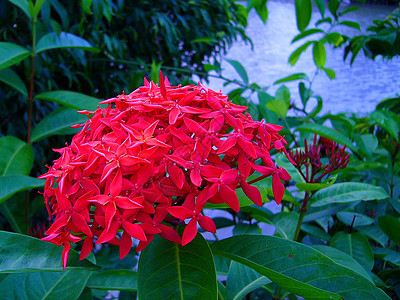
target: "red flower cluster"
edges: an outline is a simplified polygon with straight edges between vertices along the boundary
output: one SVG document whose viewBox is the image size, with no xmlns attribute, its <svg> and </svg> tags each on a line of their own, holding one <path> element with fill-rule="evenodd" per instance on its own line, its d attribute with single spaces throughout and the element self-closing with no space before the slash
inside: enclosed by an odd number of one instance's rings
<svg viewBox="0 0 400 300">
<path fill-rule="evenodd" d="M 277 203 L 282 200 L 284 189 L 280 179 L 289 180 L 290 176 L 283 168 L 277 168 L 268 151 L 274 148 L 285 152 L 285 140 L 278 133 L 282 127 L 253 120 L 249 114 L 243 114 L 247 107 L 236 105 L 228 101 L 228 97 L 200 85 L 170 87 L 168 79 L 160 75 L 160 86 L 146 80 L 144 85 L 128 95 L 123 94 L 100 103 L 109 105 L 93 112 L 83 111 L 89 118 L 79 133 L 74 136 L 69 146 L 56 150 L 61 156 L 41 178 L 47 178 L 44 193 L 45 202 L 50 216 L 54 221 L 43 239 L 64 246 L 63 263 L 65 268 L 71 244 L 84 239 L 81 254 L 81 260 L 92 251 L 94 241 L 98 244 L 108 242 L 120 246 L 120 258 L 126 257 L 132 246 L 132 237 L 140 241 L 136 250 L 141 251 L 158 234 L 168 240 L 185 245 L 195 237 L 198 223 L 205 231 L 216 232 L 214 221 L 201 213 L 206 203 L 225 203 L 235 211 L 239 211 L 239 200 L 234 190 L 240 186 L 248 197 L 257 205 L 262 205 L 261 195 L 257 188 L 246 182 L 247 178 L 257 170 L 263 178 L 272 174 L 274 195 Z M 181 238 L 171 225 L 183 224 L 186 219 L 188 222 Z M 254 164 L 259 157 L 265 166 Z"/>
</svg>

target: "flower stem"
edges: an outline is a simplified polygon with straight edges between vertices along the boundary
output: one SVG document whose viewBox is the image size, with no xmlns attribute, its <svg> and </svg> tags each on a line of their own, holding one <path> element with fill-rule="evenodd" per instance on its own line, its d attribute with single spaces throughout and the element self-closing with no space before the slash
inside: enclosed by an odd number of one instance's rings
<svg viewBox="0 0 400 300">
<path fill-rule="evenodd" d="M 307 191 L 306 193 L 303 202 L 302 206 L 300 209 L 300 213 L 299 218 L 296 229 L 295 234 L 293 239 L 294 241 L 298 241 L 298 239 L 302 224 L 304 217 L 307 211 L 307 205 L 310 195 Z"/>
</svg>

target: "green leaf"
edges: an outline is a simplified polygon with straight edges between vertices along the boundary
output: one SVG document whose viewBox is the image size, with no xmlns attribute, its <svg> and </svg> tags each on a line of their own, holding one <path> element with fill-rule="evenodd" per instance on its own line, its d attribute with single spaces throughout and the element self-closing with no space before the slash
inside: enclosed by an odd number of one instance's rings
<svg viewBox="0 0 400 300">
<path fill-rule="evenodd" d="M 32 18 L 35 19 L 38 15 L 43 5 L 46 0 L 36 0 L 35 3 L 34 8 L 32 14 Z"/>
<path fill-rule="evenodd" d="M 343 37 L 340 33 L 336 32 L 333 32 L 328 34 L 323 38 L 325 39 L 331 44 L 338 46 L 344 41 Z"/>
<path fill-rule="evenodd" d="M 351 12 L 360 10 L 360 7 L 356 6 L 352 6 L 354 7 L 351 7 L 339 13 L 339 17 L 340 16 L 347 14 Z"/>
<path fill-rule="evenodd" d="M 63 271 L 62 260 L 62 248 L 51 243 L 39 240 L 39 239 L 24 235 L 4 231 L 0 231 L 0 273 L 19 273 L 43 271 Z M 75 251 L 71 249 L 69 256 L 67 270 L 96 270 L 100 268 L 86 259 L 79 261 L 79 254 Z"/>
<path fill-rule="evenodd" d="M 237 300 L 241 299 L 254 290 L 264 285 L 271 283 L 271 280 L 263 276 L 252 269 L 239 263 L 232 261 L 229 269 L 229 273 L 226 281 L 227 287 L 228 299 Z"/>
<path fill-rule="evenodd" d="M 28 5 L 28 1 L 26 0 L 7 0 L 12 3 L 18 7 L 25 13 L 29 20 L 31 19 L 31 15 L 29 11 Z"/>
<path fill-rule="evenodd" d="M 298 126 L 296 130 L 296 131 L 305 132 L 317 133 L 319 135 L 346 146 L 350 149 L 356 153 L 358 149 L 354 146 L 352 141 L 350 140 L 345 136 L 334 129 L 315 123 L 308 123 Z"/>
<path fill-rule="evenodd" d="M 324 241 L 330 241 L 331 237 L 331 236 L 324 231 L 318 227 L 310 224 L 305 223 L 301 225 L 301 230 L 310 235 L 318 238 Z"/>
<path fill-rule="evenodd" d="M 42 93 L 35 96 L 35 99 L 39 99 L 54 102 L 60 104 L 66 107 L 73 108 L 79 110 L 95 110 L 99 104 L 100 100 L 96 98 L 80 93 L 71 91 L 65 91 L 60 90 L 56 91 L 51 91 Z M 102 108 L 105 105 L 101 105 Z"/>
<path fill-rule="evenodd" d="M 297 27 L 299 31 L 303 31 L 308 25 L 311 19 L 312 11 L 312 4 L 311 0 L 295 0 L 295 9 L 296 13 Z"/>
<path fill-rule="evenodd" d="M 357 201 L 361 200 L 365 201 L 385 199 L 389 197 L 383 188 L 364 183 L 348 182 L 343 183 L 338 183 L 326 188 L 321 190 L 314 194 L 310 200 L 310 204 L 314 207 L 316 207 L 334 203 L 345 203 Z"/>
<path fill-rule="evenodd" d="M 320 220 L 321 218 L 325 218 L 336 214 L 337 212 L 353 207 L 358 202 L 353 202 L 355 203 L 348 203 L 336 204 L 326 205 L 318 207 L 310 207 L 305 216 L 303 220 L 303 222 L 307 222 L 316 221 Z"/>
<path fill-rule="evenodd" d="M 89 277 L 92 271 L 70 270 L 69 271 L 59 272 L 38 272 L 30 273 L 8 274 L 3 280 L 0 285 L 0 292 L 3 299 L 16 299 L 23 300 L 40 299 L 44 300 L 61 299 L 77 299 L 82 292 Z"/>
<path fill-rule="evenodd" d="M 289 58 L 289 62 L 292 66 L 295 65 L 299 58 L 302 53 L 307 50 L 307 49 L 313 42 L 311 41 L 309 41 L 299 47 L 294 51 L 292 53 Z"/>
<path fill-rule="evenodd" d="M 44 186 L 45 180 L 39 179 L 32 177 L 20 175 L 11 175 L 7 176 L 0 176 L 0 204 L 6 200 L 16 193 L 27 190 Z"/>
<path fill-rule="evenodd" d="M 355 226 L 355 229 L 367 237 L 375 241 L 381 245 L 382 247 L 386 246 L 389 240 L 385 233 L 382 231 L 380 227 L 373 225 L 369 225 L 371 226 Z"/>
<path fill-rule="evenodd" d="M 317 42 L 315 42 L 313 46 L 313 58 L 314 62 L 317 67 L 322 69 L 325 65 L 326 61 L 326 52 L 325 47 L 323 42 L 319 41 Z"/>
<path fill-rule="evenodd" d="M 36 53 L 38 53 L 49 50 L 56 49 L 62 49 L 69 48 L 67 49 L 75 48 L 96 53 L 100 51 L 100 50 L 91 46 L 89 42 L 82 38 L 77 36 L 70 33 L 62 32 L 58 35 L 53 32 L 48 34 L 47 34 L 41 38 L 38 42 L 36 46 Z"/>
<path fill-rule="evenodd" d="M 261 228 L 256 224 L 248 224 L 240 223 L 236 225 L 235 225 L 233 229 L 233 235 L 248 234 L 261 234 Z"/>
<path fill-rule="evenodd" d="M 270 110 L 274 112 L 279 116 L 282 118 L 286 118 L 287 113 L 289 108 L 285 101 L 281 99 L 277 99 L 272 101 L 271 101 L 266 104 L 266 107 Z"/>
<path fill-rule="evenodd" d="M 77 113 L 75 109 L 63 108 L 59 108 L 48 115 L 38 124 L 37 124 L 32 133 L 32 142 L 36 142 L 46 137 L 54 135 L 69 134 L 73 134 L 79 131 L 79 129 L 71 128 L 72 125 L 79 124 L 86 122 L 88 119 L 87 115 Z"/>
<path fill-rule="evenodd" d="M 377 247 L 373 247 L 373 252 L 375 256 L 376 257 L 385 261 L 389 262 L 394 265 L 398 267 L 400 267 L 400 254 L 399 252 L 388 249 L 381 248 Z"/>
<path fill-rule="evenodd" d="M 330 177 L 327 181 L 320 183 L 310 183 L 300 182 L 296 184 L 296 187 L 301 190 L 310 192 L 317 191 L 330 186 L 334 184 L 336 180 L 337 176 L 337 175 Z"/>
<path fill-rule="evenodd" d="M 291 176 L 293 181 L 297 183 L 305 183 L 305 180 L 299 171 L 288 159 L 285 154 L 281 153 L 277 153 L 275 157 L 276 162 L 279 167 L 283 167 Z M 292 150 L 294 151 L 294 154 L 296 150 L 300 151 L 305 150 L 301 148 L 296 148 Z"/>
<path fill-rule="evenodd" d="M 336 74 L 335 71 L 329 68 L 322 68 L 330 79 L 332 80 L 336 78 Z"/>
<path fill-rule="evenodd" d="M 314 0 L 315 3 L 320 13 L 322 18 L 324 18 L 325 10 L 325 4 L 324 0 Z"/>
<path fill-rule="evenodd" d="M 400 123 L 399 116 L 392 112 L 383 110 L 377 110 L 370 114 L 370 116 L 371 120 L 387 131 L 390 135 L 398 141 L 399 139 Z"/>
<path fill-rule="evenodd" d="M 12 43 L 4 42 L 0 42 L 0 70 L 11 66 L 21 61 L 30 55 L 31 53 L 30 51 L 16 44 Z"/>
<path fill-rule="evenodd" d="M 352 21 L 341 21 L 340 23 L 339 21 L 337 25 L 342 25 L 353 28 L 360 30 L 361 30 L 360 24 L 356 22 Z"/>
<path fill-rule="evenodd" d="M 337 19 L 337 9 L 338 9 L 340 5 L 340 1 L 338 0 L 330 0 L 328 4 L 329 11 L 331 12 L 334 17 L 335 15 L 335 19 Z"/>
<path fill-rule="evenodd" d="M 8 68 L 0 70 L 0 81 L 1 81 L 10 86 L 19 92 L 26 97 L 28 97 L 28 92 L 24 82 L 22 80 L 17 74 L 17 73 L 12 70 Z"/>
<path fill-rule="evenodd" d="M 215 242 L 211 247 L 214 254 L 220 256 L 228 258 L 250 267 L 257 272 L 267 277 L 282 288 L 287 291 L 308 299 L 355 299 L 390 299 L 383 291 L 379 289 L 370 281 L 356 272 L 335 262 L 320 252 L 306 245 L 291 241 L 271 236 L 242 235 Z"/>
<path fill-rule="evenodd" d="M 367 272 L 371 271 L 374 265 L 374 256 L 371 247 L 367 238 L 360 233 L 353 233 L 337 232 L 332 238 L 330 242 L 330 246 L 338 249 L 346 253 L 351 256 L 362 265 Z"/>
<path fill-rule="evenodd" d="M 344 252 L 332 247 L 327 246 L 323 245 L 313 245 L 311 247 L 319 251 L 327 256 L 337 263 L 350 269 L 358 273 L 366 278 L 370 281 L 372 282 L 371 278 L 364 268 L 352 257 Z"/>
<path fill-rule="evenodd" d="M 0 147 L 1 151 L 0 160 L 0 176 L 9 175 L 29 175 L 33 164 L 34 155 L 33 151 L 32 146 L 17 138 L 12 136 L 6 136 L 0 138 Z"/>
<path fill-rule="evenodd" d="M 93 272 L 88 281 L 86 286 L 92 289 L 108 290 L 131 291 L 137 291 L 137 272 L 130 270 L 107 270 L 105 271 L 101 271 Z"/>
<path fill-rule="evenodd" d="M 374 219 L 367 216 L 363 214 L 352 212 L 339 212 L 336 214 L 339 220 L 346 225 L 349 226 L 353 225 L 354 227 L 359 226 L 365 226 L 370 225 L 374 223 Z"/>
<path fill-rule="evenodd" d="M 293 43 L 299 40 L 304 38 L 305 37 L 318 33 L 324 33 L 323 29 L 313 28 L 302 32 L 295 37 L 291 42 L 292 43 Z"/>
<path fill-rule="evenodd" d="M 275 228 L 276 230 L 275 235 L 289 240 L 293 240 L 295 233 L 299 217 L 299 213 L 291 211 L 293 212 L 283 212 L 273 215 L 271 222 L 271 223 Z"/>
<path fill-rule="evenodd" d="M 175 243 L 166 240 L 157 235 L 153 240 L 142 252 L 140 256 L 138 268 L 138 295 L 140 300 L 147 299 L 217 299 L 218 291 L 217 285 L 216 270 L 212 254 L 208 245 L 204 238 L 198 233 L 194 240 L 184 247 Z"/>
<path fill-rule="evenodd" d="M 282 78 L 278 80 L 273 83 L 275 85 L 281 83 L 293 81 L 298 80 L 305 80 L 309 81 L 309 77 L 304 73 L 297 73 L 290 75 L 286 77 Z"/>
<path fill-rule="evenodd" d="M 250 82 L 249 81 L 247 73 L 245 69 L 241 63 L 235 60 L 226 59 L 227 62 L 234 67 L 234 68 L 241 78 L 246 85 Z"/>
<path fill-rule="evenodd" d="M 202 43 L 213 44 L 218 43 L 218 39 L 217 41 L 214 37 L 200 37 L 202 38 L 198 38 L 190 41 L 190 42 L 195 43 Z"/>
<path fill-rule="evenodd" d="M 400 244 L 400 223 L 399 219 L 392 216 L 383 216 L 378 219 L 379 226 L 389 238 L 389 239 L 394 241 L 396 244 Z"/>
</svg>

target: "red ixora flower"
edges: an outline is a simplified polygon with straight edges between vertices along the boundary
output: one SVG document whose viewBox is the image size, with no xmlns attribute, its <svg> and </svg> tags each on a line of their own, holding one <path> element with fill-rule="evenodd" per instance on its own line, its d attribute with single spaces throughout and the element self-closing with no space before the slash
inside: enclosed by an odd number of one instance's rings
<svg viewBox="0 0 400 300">
<path fill-rule="evenodd" d="M 50 216 L 51 224 L 44 240 L 64 246 L 62 260 L 65 269 L 71 244 L 83 240 L 81 259 L 85 258 L 92 250 L 94 241 L 98 244 L 107 242 L 120 246 L 120 258 L 126 257 L 132 246 L 132 238 L 139 241 L 138 251 L 146 247 L 157 233 L 168 240 L 185 245 L 195 237 L 198 223 L 205 231 L 216 232 L 216 227 L 212 219 L 202 214 L 202 210 L 206 203 L 225 203 L 235 211 L 239 211 L 240 206 L 235 190 L 240 187 L 255 204 L 262 205 L 261 193 L 246 179 L 257 171 L 262 178 L 271 175 L 275 200 L 279 204 L 282 200 L 284 188 L 281 181 L 290 179 L 289 174 L 283 169 L 276 166 L 269 155 L 272 148 L 287 153 L 284 147 L 285 141 L 278 133 L 282 127 L 260 121 L 254 121 L 249 114 L 243 114 L 248 107 L 232 104 L 224 94 L 206 88 L 202 84 L 185 86 L 171 86 L 160 72 L 160 85 L 145 80 L 145 85 L 128 95 L 124 94 L 100 103 L 108 106 L 94 111 L 81 111 L 89 117 L 88 122 L 74 127 L 82 127 L 81 131 L 73 137 L 72 142 L 64 148 L 55 150 L 61 155 L 41 178 L 47 179 L 43 195 Z M 175 230 L 174 225 L 183 224 L 187 223 L 182 238 Z M 260 158 L 264 166 L 254 163 Z"/>
</svg>

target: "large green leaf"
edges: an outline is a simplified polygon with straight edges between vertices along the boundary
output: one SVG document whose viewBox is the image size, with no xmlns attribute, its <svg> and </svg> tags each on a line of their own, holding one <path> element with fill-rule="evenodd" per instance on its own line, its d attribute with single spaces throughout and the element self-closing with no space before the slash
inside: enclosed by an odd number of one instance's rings
<svg viewBox="0 0 400 300">
<path fill-rule="evenodd" d="M 36 54 L 47 50 L 56 49 L 71 48 L 75 48 L 92 52 L 99 52 L 99 49 L 92 47 L 89 42 L 82 38 L 77 36 L 70 33 L 62 32 L 58 35 L 54 32 L 47 34 L 41 38 L 38 42 L 36 46 Z"/>
<path fill-rule="evenodd" d="M 357 201 L 361 200 L 365 201 L 374 200 L 386 199 L 388 196 L 384 189 L 380 187 L 364 183 L 350 182 L 346 182 L 344 183 L 339 183 L 323 189 L 315 193 L 310 200 L 311 205 L 315 207 L 320 206 L 326 205 L 334 203 L 345 203 Z"/>
<path fill-rule="evenodd" d="M 363 214 L 349 211 L 341 211 L 336 214 L 337 218 L 343 223 L 348 226 L 354 226 L 352 227 L 361 226 L 365 226 L 370 225 L 374 223 L 374 219 Z"/>
<path fill-rule="evenodd" d="M 17 138 L 12 136 L 8 136 L 0 138 L 0 147 L 1 151 L 0 160 L 0 176 L 9 175 L 28 175 L 32 167 L 34 154 L 33 151 L 32 146 Z"/>
<path fill-rule="evenodd" d="M 242 235 L 215 242 L 211 247 L 214 254 L 219 256 L 226 257 L 250 267 L 259 273 L 267 277 L 287 291 L 308 299 L 355 299 L 390 299 L 383 291 L 378 288 L 370 281 L 363 276 L 356 272 L 335 262 L 320 252 L 306 245 L 291 241 L 271 236 Z"/>
<path fill-rule="evenodd" d="M 64 91 L 60 90 L 56 91 L 45 92 L 40 94 L 35 97 L 37 99 L 54 102 L 62 105 L 66 107 L 73 108 L 79 110 L 95 110 L 99 104 L 99 99 L 80 93 L 75 92 L 71 91 Z"/>
<path fill-rule="evenodd" d="M 232 261 L 229 270 L 229 272 L 226 283 L 227 285 L 227 289 L 228 299 L 236 300 L 241 299 L 254 290 L 264 285 L 271 283 L 269 279 L 250 268 L 234 261 Z"/>
<path fill-rule="evenodd" d="M 381 245 L 382 247 L 386 247 L 387 244 L 389 240 L 388 236 L 383 232 L 381 228 L 375 225 L 371 225 L 369 226 L 359 226 L 355 227 L 355 229 L 367 237 L 375 241 Z"/>
<path fill-rule="evenodd" d="M 6 200 L 16 193 L 22 191 L 40 187 L 44 186 L 45 180 L 43 179 L 39 179 L 32 177 L 20 175 L 8 175 L 6 176 L 0 176 L 0 203 Z"/>
<path fill-rule="evenodd" d="M 308 25 L 311 19 L 312 11 L 312 4 L 311 0 L 295 0 L 295 9 L 296 13 L 297 27 L 299 31 L 303 31 Z"/>
<path fill-rule="evenodd" d="M 25 13 L 29 20 L 31 17 L 28 6 L 28 0 L 7 0 L 12 3 L 18 7 Z"/>
<path fill-rule="evenodd" d="M 329 245 L 346 253 L 351 256 L 363 266 L 366 271 L 371 271 L 374 265 L 374 256 L 371 247 L 367 238 L 360 233 L 353 233 L 337 232 L 332 238 Z"/>
<path fill-rule="evenodd" d="M 217 299 L 218 291 L 215 264 L 208 244 L 199 233 L 194 240 L 184 247 L 175 243 L 166 240 L 157 235 L 153 240 L 142 252 L 140 256 L 138 268 L 138 293 L 139 299 L 208 299 Z"/>
<path fill-rule="evenodd" d="M 345 136 L 334 129 L 315 123 L 306 123 L 308 124 L 303 124 L 297 127 L 296 131 L 306 132 L 310 132 L 315 133 L 319 135 L 346 146 L 355 152 L 359 151 L 358 150 L 354 145 L 352 141 L 350 140 Z"/>
<path fill-rule="evenodd" d="M 333 260 L 337 263 L 349 268 L 350 269 L 358 273 L 366 278 L 372 282 L 371 278 L 364 268 L 352 257 L 344 252 L 332 247 L 327 246 L 323 245 L 313 245 L 311 247 L 319 251 L 327 256 Z"/>
<path fill-rule="evenodd" d="M 20 273 L 44 271 L 63 271 L 62 260 L 62 248 L 50 243 L 28 236 L 4 231 L 0 231 L 0 273 Z M 69 254 L 67 269 L 95 270 L 100 269 L 87 259 L 79 261 L 79 254 L 72 249 Z"/>
<path fill-rule="evenodd" d="M 93 272 L 88 281 L 86 285 L 88 287 L 94 289 L 106 290 L 135 291 L 137 290 L 137 272 L 130 270 L 108 270 L 102 271 Z"/>
<path fill-rule="evenodd" d="M 337 176 L 338 175 L 336 175 L 329 178 L 325 181 L 320 183 L 310 183 L 300 182 L 296 184 L 296 187 L 302 190 L 310 192 L 317 191 L 330 186 L 334 184 L 336 180 Z"/>
<path fill-rule="evenodd" d="M 72 128 L 70 126 L 77 124 L 86 122 L 88 119 L 86 115 L 81 114 L 77 113 L 75 109 L 65 108 L 59 108 L 48 115 L 38 124 L 37 124 L 32 133 L 32 142 L 36 142 L 46 137 L 54 135 L 63 134 L 72 134 L 76 133 L 80 129 Z"/>
<path fill-rule="evenodd" d="M 1 281 L 0 288 L 0 292 L 2 299 L 16 299 L 23 300 L 40 299 L 44 300 L 59 299 L 77 299 L 82 292 L 91 273 L 91 271 L 73 270 L 62 272 L 37 272 L 29 273 L 9 274 Z"/>
<path fill-rule="evenodd" d="M 19 92 L 26 97 L 28 97 L 28 92 L 24 82 L 23 83 L 22 79 L 17 75 L 18 74 L 9 68 L 4 69 L 0 70 L 0 81 L 1 81 L 10 86 Z"/>
<path fill-rule="evenodd" d="M 283 212 L 273 215 L 271 222 L 271 223 L 275 228 L 276 230 L 275 235 L 286 239 L 293 240 L 295 233 L 299 217 L 299 213 L 291 211 L 293 212 Z"/>
<path fill-rule="evenodd" d="M 4 69 L 17 63 L 21 61 L 30 55 L 31 53 L 30 51 L 16 44 L 12 43 L 4 42 L 0 42 L 0 70 Z"/>
<path fill-rule="evenodd" d="M 234 68 L 241 78 L 245 84 L 247 84 L 249 83 L 249 79 L 247 73 L 245 69 L 241 63 L 235 60 L 226 59 L 227 62 L 234 67 Z"/>
<path fill-rule="evenodd" d="M 379 222 L 379 226 L 387 236 L 397 244 L 400 244 L 400 223 L 399 219 L 392 216 L 381 216 L 383 217 L 379 217 L 378 222 Z"/>
</svg>

